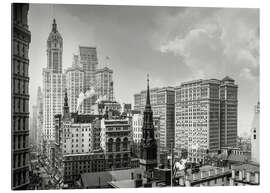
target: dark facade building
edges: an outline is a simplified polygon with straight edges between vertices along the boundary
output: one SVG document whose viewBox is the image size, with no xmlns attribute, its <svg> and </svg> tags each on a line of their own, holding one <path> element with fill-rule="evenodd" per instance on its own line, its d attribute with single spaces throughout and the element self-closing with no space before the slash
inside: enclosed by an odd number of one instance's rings
<svg viewBox="0 0 270 193">
<path fill-rule="evenodd" d="M 153 113 L 151 107 L 150 100 L 149 83 L 149 79 L 147 79 L 147 93 L 146 104 L 144 112 L 143 123 L 142 132 L 143 134 L 141 142 L 141 154 L 140 167 L 144 169 L 146 177 L 148 178 L 150 174 L 157 165 L 157 144 L 155 138 L 154 128 L 153 119 Z"/>
<path fill-rule="evenodd" d="M 28 90 L 29 86 L 29 74 L 28 76 L 29 61 L 28 54 L 29 44 L 31 40 L 31 36 L 30 32 L 28 28 L 28 16 L 29 4 L 19 3 L 13 3 L 12 6 L 12 94 L 12 128 L 11 132 L 12 136 L 12 169 L 11 173 L 12 177 L 12 189 L 26 189 L 29 182 L 29 94 Z"/>
</svg>

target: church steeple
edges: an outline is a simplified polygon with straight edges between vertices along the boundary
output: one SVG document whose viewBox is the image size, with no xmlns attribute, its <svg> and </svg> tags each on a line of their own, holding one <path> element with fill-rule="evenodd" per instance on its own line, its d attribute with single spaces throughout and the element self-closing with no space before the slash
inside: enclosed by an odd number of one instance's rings
<svg viewBox="0 0 270 193">
<path fill-rule="evenodd" d="M 65 94 L 64 103 L 64 107 L 68 107 L 68 100 L 67 93 L 67 89 L 65 89 Z"/>
<path fill-rule="evenodd" d="M 64 104 L 63 109 L 63 120 L 69 120 L 70 119 L 70 115 L 68 103 L 67 90 L 66 88 L 65 90 Z"/>
<path fill-rule="evenodd" d="M 145 170 L 146 175 L 149 176 L 149 174 L 157 165 L 157 160 L 156 162 L 157 156 L 157 146 L 155 138 L 155 134 L 153 120 L 153 113 L 151 109 L 150 97 L 149 80 L 149 75 L 147 75 L 147 89 L 146 102 L 145 109 L 143 115 L 143 120 L 142 133 L 143 135 L 141 141 L 141 159 L 142 161 L 140 163 L 141 167 Z"/>
<path fill-rule="evenodd" d="M 147 74 L 147 93 L 146 102 L 146 106 L 151 108 L 150 101 L 150 97 L 149 84 L 149 74 Z"/>
</svg>

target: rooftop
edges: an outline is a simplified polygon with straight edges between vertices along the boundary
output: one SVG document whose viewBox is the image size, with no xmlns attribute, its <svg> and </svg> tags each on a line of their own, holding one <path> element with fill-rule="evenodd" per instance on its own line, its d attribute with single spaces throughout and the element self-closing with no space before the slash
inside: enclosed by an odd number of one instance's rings
<svg viewBox="0 0 270 193">
<path fill-rule="evenodd" d="M 82 183 L 85 188 L 89 187 L 106 186 L 112 182 L 122 186 L 130 185 L 131 177 L 131 173 L 133 173 L 135 177 L 138 174 L 142 174 L 143 172 L 144 171 L 140 168 L 135 168 L 133 169 L 122 170 L 108 171 L 91 173 L 87 173 L 81 174 L 81 177 Z"/>
</svg>

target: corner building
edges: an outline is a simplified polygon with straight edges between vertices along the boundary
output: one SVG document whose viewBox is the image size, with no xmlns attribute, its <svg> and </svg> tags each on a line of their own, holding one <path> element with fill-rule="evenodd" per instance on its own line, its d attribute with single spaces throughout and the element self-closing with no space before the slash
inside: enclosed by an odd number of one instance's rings
<svg viewBox="0 0 270 193">
<path fill-rule="evenodd" d="M 221 148 L 228 147 L 236 147 L 237 131 L 237 90 L 238 88 L 233 79 L 226 77 L 221 80 L 214 79 L 204 80 L 198 80 L 186 82 L 175 88 L 175 148 L 178 153 L 182 153 L 182 150 L 187 150 L 189 161 L 198 162 L 203 161 L 207 151 L 216 152 Z"/>
<path fill-rule="evenodd" d="M 28 76 L 29 63 L 28 52 L 31 39 L 31 34 L 28 27 L 28 16 L 29 4 L 21 3 L 13 3 L 12 6 L 12 67 L 11 65 L 12 72 L 11 76 L 12 86 L 11 96 L 12 112 L 11 116 L 12 122 L 11 137 L 11 169 L 11 186 L 13 190 L 26 189 L 29 182 L 29 150 L 30 152 L 29 143 L 29 74 Z"/>
</svg>

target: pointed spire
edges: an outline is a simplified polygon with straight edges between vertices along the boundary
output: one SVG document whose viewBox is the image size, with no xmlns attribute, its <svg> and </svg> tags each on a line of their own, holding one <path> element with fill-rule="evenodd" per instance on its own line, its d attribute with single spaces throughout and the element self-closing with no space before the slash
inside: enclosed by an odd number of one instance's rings
<svg viewBox="0 0 270 193">
<path fill-rule="evenodd" d="M 147 95 L 146 102 L 146 106 L 150 106 L 150 97 L 149 84 L 149 74 L 147 74 Z"/>
<path fill-rule="evenodd" d="M 65 93 L 64 104 L 65 107 L 68 107 L 68 100 L 67 93 L 67 89 L 65 89 Z"/>
<path fill-rule="evenodd" d="M 57 32 L 57 26 L 55 18 L 53 19 L 52 30 L 53 32 Z"/>
</svg>

